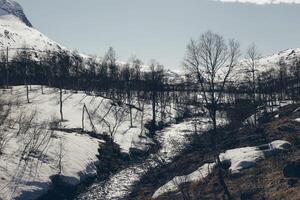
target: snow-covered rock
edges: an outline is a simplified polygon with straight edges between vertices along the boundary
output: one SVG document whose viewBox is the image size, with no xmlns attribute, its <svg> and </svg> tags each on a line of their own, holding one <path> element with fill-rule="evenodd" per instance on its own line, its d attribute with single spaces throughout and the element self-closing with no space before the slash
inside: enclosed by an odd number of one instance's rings
<svg viewBox="0 0 300 200">
<path fill-rule="evenodd" d="M 267 144 L 263 145 L 254 147 L 246 147 L 229 150 L 228 150 L 224 153 L 220 153 L 220 158 L 221 162 L 230 161 L 231 165 L 229 169 L 232 174 L 238 173 L 244 169 L 246 169 L 255 166 L 256 163 L 261 160 L 264 159 L 270 155 L 271 155 L 277 150 L 287 150 L 290 146 L 291 145 L 289 142 L 281 140 L 277 140 Z"/>
</svg>

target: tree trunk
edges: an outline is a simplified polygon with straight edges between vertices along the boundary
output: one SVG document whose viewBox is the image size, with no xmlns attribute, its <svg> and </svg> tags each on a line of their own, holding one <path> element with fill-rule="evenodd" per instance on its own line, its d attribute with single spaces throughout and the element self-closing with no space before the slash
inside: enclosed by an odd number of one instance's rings
<svg viewBox="0 0 300 200">
<path fill-rule="evenodd" d="M 24 83 L 26 88 L 26 92 L 27 102 L 30 103 L 29 96 L 29 90 L 27 82 L 27 64 L 25 67 L 25 74 Z"/>
<path fill-rule="evenodd" d="M 84 133 L 84 116 L 85 104 L 84 105 L 82 111 L 82 130 Z"/>
<path fill-rule="evenodd" d="M 43 85 L 41 85 L 41 89 L 42 95 L 44 94 Z"/>
<path fill-rule="evenodd" d="M 156 123 L 156 92 L 154 91 L 152 91 L 152 121 L 155 126 Z"/>
<path fill-rule="evenodd" d="M 8 58 L 8 52 L 9 50 L 7 46 L 6 57 L 6 87 L 8 90 L 9 86 L 9 72 L 8 61 L 9 63 Z"/>
<path fill-rule="evenodd" d="M 222 172 L 221 161 L 219 155 L 219 151 L 217 145 L 216 138 L 218 138 L 217 124 L 216 119 L 216 112 L 215 108 L 212 108 L 212 113 L 213 129 L 213 134 L 211 135 L 211 139 L 215 154 L 214 158 L 217 163 L 218 176 L 219 182 L 222 187 L 224 191 L 224 195 L 226 199 L 227 200 L 233 199 L 231 197 L 231 196 L 230 192 L 224 180 L 224 178 Z M 213 107 L 215 107 L 214 105 Z"/>
<path fill-rule="evenodd" d="M 133 106 L 129 105 L 130 119 L 130 126 L 132 129 L 133 125 L 132 112 L 132 107 Z"/>
<path fill-rule="evenodd" d="M 60 113 L 61 121 L 62 123 L 64 119 L 63 118 L 63 99 L 62 101 L 63 94 L 62 87 L 59 88 L 60 92 Z"/>
</svg>

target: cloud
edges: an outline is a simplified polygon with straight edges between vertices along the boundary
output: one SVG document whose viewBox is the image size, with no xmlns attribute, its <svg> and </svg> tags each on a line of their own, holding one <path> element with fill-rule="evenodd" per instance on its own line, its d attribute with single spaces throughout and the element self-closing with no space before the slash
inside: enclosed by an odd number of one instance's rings
<svg viewBox="0 0 300 200">
<path fill-rule="evenodd" d="M 271 4 L 300 4 L 300 0 L 216 0 L 218 1 L 225 2 L 229 2 L 233 3 L 231 2 L 244 3 L 251 3 L 260 5 Z"/>
</svg>

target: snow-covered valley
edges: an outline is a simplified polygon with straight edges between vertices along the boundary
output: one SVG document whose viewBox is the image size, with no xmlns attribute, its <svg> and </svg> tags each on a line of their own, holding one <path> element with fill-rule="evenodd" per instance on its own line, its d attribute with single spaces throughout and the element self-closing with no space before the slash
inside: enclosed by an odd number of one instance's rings
<svg viewBox="0 0 300 200">
<path fill-rule="evenodd" d="M 188 41 L 184 52 L 183 41 L 197 30 L 185 28 L 193 24 L 202 29 L 197 23 L 186 23 L 194 21 L 199 11 L 184 13 L 195 2 L 182 3 L 183 15 L 168 12 L 171 6 L 159 3 L 153 12 L 140 14 L 140 3 L 126 2 L 126 10 L 121 3 L 110 7 L 110 2 L 49 2 L 26 1 L 26 6 L 43 6 L 38 13 L 49 16 L 34 21 L 41 31 L 47 20 L 60 20 L 77 30 L 57 30 L 55 21 L 52 34 L 63 34 L 59 38 L 67 38 L 75 44 L 65 43 L 74 47 L 76 43 L 81 49 L 96 54 L 86 55 L 56 42 L 40 32 L 26 15 L 18 0 L 0 0 L 0 200 L 130 200 L 151 199 L 160 200 L 239 199 L 243 200 L 270 199 L 300 199 L 300 49 L 284 45 L 289 35 L 277 29 L 276 34 L 282 41 L 277 40 L 267 47 L 257 46 L 253 43 L 244 49 L 250 38 L 263 30 L 246 33 L 238 28 L 234 31 L 239 39 L 246 36 L 247 40 L 228 39 L 231 30 L 216 17 L 209 17 L 209 23 L 212 27 L 216 21 L 227 28 L 224 35 L 209 30 Z M 229 1 L 212 1 L 204 1 L 220 13 L 219 8 L 227 7 Z M 248 8 L 248 4 L 237 0 L 225 15 L 236 15 L 235 8 L 240 6 Z M 161 38 L 168 31 L 171 44 Z M 271 7 L 281 8 L 282 1 L 276 1 Z M 272 45 L 278 46 L 272 50 L 287 49 L 277 53 L 271 52 Z M 69 12 L 76 17 L 67 22 Z M 176 67 L 169 64 L 181 58 Z M 48 10 L 45 5 L 54 6 L 54 10 Z M 74 8 L 84 4 L 78 13 Z M 173 25 L 186 31 L 172 29 Z M 92 5 L 100 5 L 94 12 Z M 117 14 L 118 6 L 124 9 Z M 270 5 L 261 8 L 265 15 L 265 10 Z M 234 17 L 245 24 L 242 18 Z M 159 15 L 160 7 L 164 15 Z M 136 22 L 137 17 L 144 21 Z M 123 24 L 116 26 L 120 20 Z M 203 17 L 198 22 L 204 22 Z M 102 56 L 103 50 L 108 47 Z"/>
</svg>

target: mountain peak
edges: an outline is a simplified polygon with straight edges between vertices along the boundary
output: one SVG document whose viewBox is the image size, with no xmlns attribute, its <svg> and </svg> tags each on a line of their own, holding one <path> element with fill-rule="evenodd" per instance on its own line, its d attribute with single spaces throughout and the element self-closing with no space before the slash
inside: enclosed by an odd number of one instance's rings
<svg viewBox="0 0 300 200">
<path fill-rule="evenodd" d="M 32 25 L 24 13 L 22 6 L 20 4 L 13 0 L 0 0 L 0 16 L 9 15 L 13 15 L 20 19 L 23 23 L 24 22 L 27 26 L 32 27 Z"/>
</svg>

